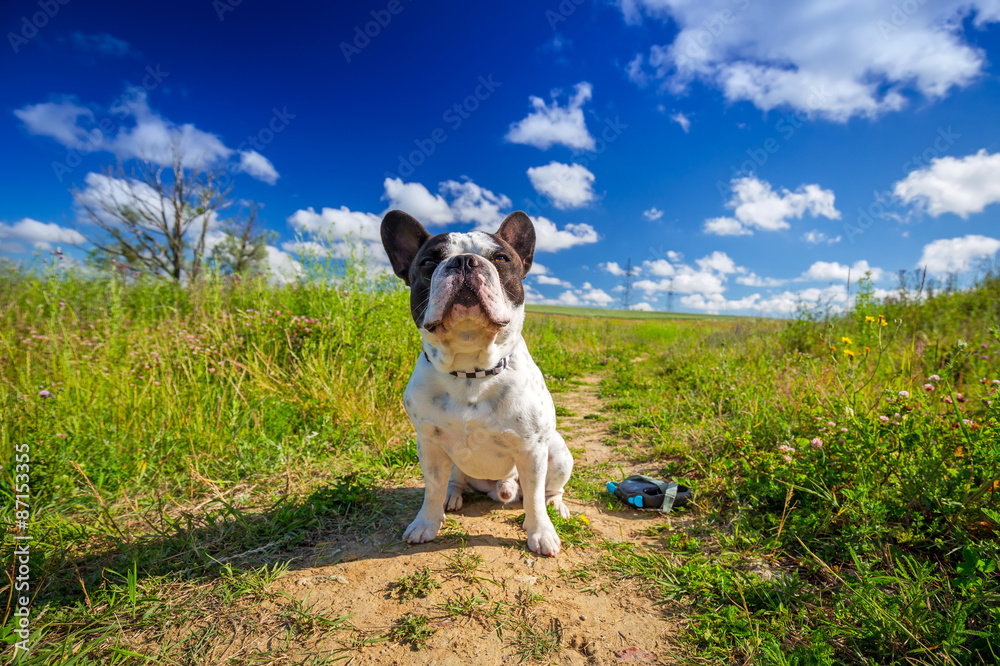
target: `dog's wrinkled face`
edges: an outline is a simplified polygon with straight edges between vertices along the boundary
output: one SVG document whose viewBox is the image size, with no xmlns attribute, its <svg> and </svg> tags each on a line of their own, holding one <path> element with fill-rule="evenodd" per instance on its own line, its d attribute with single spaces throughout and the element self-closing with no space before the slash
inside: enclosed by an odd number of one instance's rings
<svg viewBox="0 0 1000 666">
<path fill-rule="evenodd" d="M 381 230 L 382 240 L 394 270 L 411 288 L 411 316 L 424 337 L 432 337 L 444 347 L 457 351 L 481 349 L 490 344 L 503 329 L 518 319 L 517 314 L 523 307 L 524 297 L 522 282 L 531 265 L 534 247 L 534 230 L 530 219 L 522 212 L 513 213 L 506 218 L 497 232 L 446 233 L 432 236 L 412 217 L 400 211 L 390 211 L 383 220 Z"/>
</svg>

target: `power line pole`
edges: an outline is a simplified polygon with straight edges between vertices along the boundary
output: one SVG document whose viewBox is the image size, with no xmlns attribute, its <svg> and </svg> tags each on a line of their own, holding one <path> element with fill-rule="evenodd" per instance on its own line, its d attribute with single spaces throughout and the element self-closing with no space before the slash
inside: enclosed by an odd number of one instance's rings
<svg viewBox="0 0 1000 666">
<path fill-rule="evenodd" d="M 631 260 L 629 257 L 623 277 L 623 290 L 621 300 L 622 308 L 626 310 L 630 309 L 632 304 L 632 284 L 634 273 L 632 267 Z"/>
</svg>

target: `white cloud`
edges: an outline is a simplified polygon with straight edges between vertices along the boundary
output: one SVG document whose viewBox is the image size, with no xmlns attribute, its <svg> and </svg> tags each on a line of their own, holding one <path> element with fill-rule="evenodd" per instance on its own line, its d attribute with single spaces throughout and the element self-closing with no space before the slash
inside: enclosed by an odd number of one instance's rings
<svg viewBox="0 0 1000 666">
<path fill-rule="evenodd" d="M 477 222 L 480 228 L 488 227 L 490 231 L 495 231 L 503 221 L 504 216 L 500 211 L 504 208 L 510 208 L 512 204 L 511 200 L 504 195 L 495 193 L 479 186 L 470 180 L 460 182 L 449 180 L 440 184 L 440 191 L 453 199 L 449 205 L 456 219 L 465 222 Z"/>
<path fill-rule="evenodd" d="M 620 266 L 617 262 L 603 262 L 598 265 L 599 269 L 615 276 L 624 276 L 626 273 L 625 269 Z"/>
<path fill-rule="evenodd" d="M 649 296 L 653 296 L 658 293 L 672 292 L 685 294 L 698 293 L 704 294 L 723 293 L 725 289 L 722 278 L 714 274 L 689 270 L 680 272 L 672 278 L 664 278 L 657 281 L 646 279 L 637 281 L 633 284 L 634 288 L 641 290 Z"/>
<path fill-rule="evenodd" d="M 667 253 L 668 259 L 647 260 L 643 262 L 642 269 L 654 279 L 649 278 L 636 281 L 632 286 L 642 291 L 649 297 L 655 297 L 657 293 L 672 292 L 682 294 L 700 294 L 706 296 L 719 296 L 727 290 L 725 284 L 730 274 L 743 274 L 747 272 L 746 268 L 739 266 L 724 252 L 716 251 L 695 261 L 696 268 L 681 262 L 683 258 L 680 254 L 672 251 Z"/>
<path fill-rule="evenodd" d="M 983 50 L 969 43 L 963 34 L 967 17 L 976 29 L 1000 19 L 1000 7 L 995 0 L 936 0 L 913 3 L 911 12 L 905 6 L 859 0 L 844 0 L 834 3 L 791 3 L 768 0 L 737 2 L 730 0 L 620 0 L 626 23 L 640 23 L 644 14 L 678 26 L 673 42 L 650 48 L 647 71 L 636 58 L 629 74 L 632 80 L 657 79 L 674 94 L 684 93 L 695 79 L 720 89 L 728 102 L 749 101 L 764 111 L 782 106 L 842 123 L 855 116 L 874 117 L 907 106 L 906 91 L 915 90 L 931 101 L 945 97 L 953 89 L 967 86 L 982 74 L 986 61 Z"/>
<path fill-rule="evenodd" d="M 672 277 L 676 272 L 673 265 L 666 259 L 658 259 L 651 261 L 648 260 L 643 262 L 643 269 L 651 275 L 659 277 Z M 679 263 L 679 257 L 675 259 L 670 259 L 676 263 Z"/>
<path fill-rule="evenodd" d="M 933 159 L 928 167 L 913 171 L 903 180 L 895 183 L 894 194 L 906 203 L 914 203 L 923 208 L 932 216 L 937 217 L 945 213 L 953 213 L 965 219 L 972 213 L 979 213 L 988 205 L 1000 202 L 1000 153 L 990 154 L 984 149 L 963 158 L 945 157 Z"/>
<path fill-rule="evenodd" d="M 568 288 L 555 299 L 547 298 L 543 296 L 529 284 L 525 284 L 525 299 L 528 303 L 552 305 L 581 306 L 594 306 L 603 307 L 617 300 L 601 289 L 593 287 L 590 283 L 584 283 L 580 289 L 574 289 Z M 567 282 L 564 286 L 568 286 Z"/>
<path fill-rule="evenodd" d="M 561 286 L 567 288 L 572 288 L 572 283 L 552 276 L 544 275 L 539 275 L 536 279 L 537 283 L 543 285 L 550 285 Z"/>
<path fill-rule="evenodd" d="M 460 182 L 448 180 L 440 184 L 440 188 L 451 200 L 440 194 L 434 195 L 421 183 L 406 183 L 397 178 L 386 178 L 384 182 L 385 193 L 382 198 L 389 201 L 388 209 L 400 209 L 410 214 L 427 226 L 448 224 L 454 222 L 476 222 L 475 230 L 495 232 L 505 215 L 500 209 L 512 206 L 509 198 L 481 187 L 470 181 Z M 324 207 L 318 214 L 314 208 L 301 209 L 289 216 L 287 221 L 297 232 L 310 234 L 340 242 L 349 236 L 366 242 L 376 257 L 384 255 L 380 247 L 380 228 L 382 216 L 366 212 L 353 211 L 343 205 L 340 209 Z M 554 252 L 579 245 L 598 242 L 599 236 L 593 226 L 583 223 L 569 223 L 561 229 L 548 218 L 539 215 L 533 219 L 536 236 L 535 252 Z"/>
<path fill-rule="evenodd" d="M 555 207 L 559 209 L 568 209 L 582 207 L 594 199 L 593 185 L 595 180 L 595 175 L 583 166 L 578 164 L 568 164 L 552 161 L 548 165 L 529 168 L 527 174 L 534 188 L 538 192 L 551 198 Z"/>
<path fill-rule="evenodd" d="M 255 178 L 271 185 L 275 184 L 280 176 L 270 161 L 265 157 L 259 153 L 253 150 L 239 151 L 240 159 L 240 169 Z"/>
<path fill-rule="evenodd" d="M 385 178 L 384 183 L 385 192 L 382 198 L 389 201 L 388 209 L 397 209 L 405 211 L 427 226 L 447 224 L 455 221 L 455 214 L 443 196 L 430 193 L 425 186 L 418 182 L 404 183 L 400 178 Z"/>
<path fill-rule="evenodd" d="M 615 300 L 615 298 L 606 293 L 603 289 L 593 288 L 584 293 L 582 297 L 585 302 L 592 303 L 602 307 L 606 306 Z"/>
<path fill-rule="evenodd" d="M 916 264 L 918 268 L 926 268 L 929 273 L 939 277 L 943 277 L 953 273 L 961 273 L 975 268 L 978 263 L 995 255 L 1000 249 L 1000 240 L 980 235 L 968 235 L 950 239 L 940 239 L 925 245 L 920 261 Z"/>
<path fill-rule="evenodd" d="M 818 230 L 812 230 L 803 235 L 802 239 L 807 243 L 816 245 L 819 244 L 834 244 L 840 242 L 841 236 L 830 237 Z"/>
<path fill-rule="evenodd" d="M 712 254 L 697 260 L 695 262 L 702 271 L 713 271 L 723 275 L 746 272 L 745 268 L 737 266 L 733 260 L 725 253 L 720 251 L 715 251 Z"/>
<path fill-rule="evenodd" d="M 691 123 L 689 118 L 681 112 L 677 112 L 669 116 L 669 119 L 679 125 L 685 133 L 689 132 Z"/>
<path fill-rule="evenodd" d="M 478 230 L 495 231 L 504 218 L 501 208 L 510 208 L 512 203 L 509 198 L 486 189 L 469 180 L 461 182 L 450 180 L 439 183 L 439 194 L 432 194 L 423 184 L 416 182 L 406 182 L 398 178 L 386 178 L 384 182 L 384 193 L 381 199 L 390 201 L 386 210 L 397 209 L 405 211 L 427 226 L 443 225 L 455 222 L 476 222 Z"/>
<path fill-rule="evenodd" d="M 649 78 L 643 69 L 644 55 L 638 52 L 633 59 L 627 64 L 625 69 L 627 77 L 634 83 L 640 87 L 645 87 L 649 82 Z"/>
<path fill-rule="evenodd" d="M 50 250 L 53 244 L 60 244 L 77 245 L 86 243 L 86 238 L 78 231 L 60 226 L 54 223 L 45 223 L 29 218 L 25 218 L 11 225 L 0 223 L 0 239 L 30 243 L 37 250 Z M 17 243 L 4 244 L 8 251 L 20 251 L 24 249 Z"/>
<path fill-rule="evenodd" d="M 551 275 L 551 271 L 545 266 L 537 262 L 533 262 L 531 267 L 529 271 L 529 274 L 537 276 L 546 275 Z"/>
<path fill-rule="evenodd" d="M 853 283 L 871 271 L 871 279 L 876 282 L 880 281 L 884 275 L 882 269 L 870 266 L 866 260 L 856 261 L 852 266 L 845 265 L 835 262 L 818 261 L 812 264 L 808 270 L 799 278 L 803 280 L 828 281 L 846 282 L 849 278 Z"/>
<path fill-rule="evenodd" d="M 30 134 L 49 137 L 66 146 L 74 146 L 85 140 L 88 132 L 78 125 L 81 116 L 93 122 L 94 116 L 92 111 L 67 100 L 57 103 L 43 103 L 27 106 L 13 111 L 14 115 L 24 123 L 26 129 Z"/>
<path fill-rule="evenodd" d="M 392 274 L 390 263 L 380 241 L 363 240 L 356 236 L 339 239 L 333 235 L 307 234 L 308 240 L 285 241 L 280 248 L 288 253 L 296 255 L 303 260 L 346 260 L 353 259 L 362 260 L 367 273 L 372 277 Z M 298 274 L 293 272 L 292 277 Z"/>
<path fill-rule="evenodd" d="M 578 306 L 583 304 L 580 298 L 576 294 L 571 291 L 565 291 L 554 301 L 550 301 L 551 303 L 572 306 Z"/>
<path fill-rule="evenodd" d="M 235 151 L 227 147 L 217 135 L 199 129 L 189 123 L 178 125 L 155 112 L 149 107 L 146 90 L 130 88 L 106 112 L 116 118 L 117 133 L 105 135 L 99 128 L 94 112 L 67 100 L 29 105 L 14 111 L 29 133 L 50 137 L 66 147 L 91 152 L 109 152 L 121 160 L 143 159 L 159 165 L 171 165 L 176 149 L 181 149 L 183 167 L 199 169 L 213 167 L 233 156 Z M 240 166 L 251 176 L 273 185 L 279 175 L 272 164 L 260 154 L 253 151 L 240 151 Z"/>
<path fill-rule="evenodd" d="M 536 236 L 535 252 L 554 252 L 579 245 L 594 243 L 598 241 L 600 237 L 596 231 L 591 225 L 583 223 L 568 223 L 560 230 L 554 222 L 542 216 L 536 216 L 533 220 Z"/>
<path fill-rule="evenodd" d="M 734 236 L 753 235 L 752 231 L 737 220 L 729 217 L 718 217 L 706 219 L 703 229 L 706 233 L 722 236 Z"/>
<path fill-rule="evenodd" d="M 757 302 L 754 308 L 764 314 L 790 315 L 804 309 L 825 308 L 829 307 L 832 312 L 842 312 L 849 305 L 850 299 L 847 293 L 845 284 L 838 284 L 822 288 L 810 288 L 794 292 L 788 291 Z"/>
<path fill-rule="evenodd" d="M 737 283 L 745 286 L 756 287 L 763 287 L 768 288 L 782 286 L 788 282 L 788 280 L 782 279 L 762 277 L 752 272 L 746 275 L 742 275 L 736 278 Z"/>
<path fill-rule="evenodd" d="M 553 91 L 553 100 L 550 107 L 543 99 L 533 96 L 529 98 L 533 111 L 525 118 L 511 125 L 505 137 L 508 142 L 530 145 L 545 150 L 554 145 L 563 145 L 574 150 L 594 150 L 596 143 L 587 129 L 582 107 L 592 97 L 592 87 L 590 83 L 582 82 L 576 85 L 573 93 L 565 107 L 558 106 L 558 91 Z"/>
<path fill-rule="evenodd" d="M 269 270 L 272 280 L 280 284 L 286 284 L 294 281 L 300 277 L 303 273 L 303 269 L 302 264 L 285 252 L 273 246 L 266 246 Z"/>
<path fill-rule="evenodd" d="M 135 53 L 129 43 L 107 33 L 89 34 L 74 31 L 71 35 L 71 42 L 78 51 L 118 57 L 122 57 Z"/>
<path fill-rule="evenodd" d="M 319 214 L 312 207 L 298 210 L 287 218 L 287 222 L 298 232 L 334 240 L 342 240 L 350 236 L 360 240 L 381 243 L 380 231 L 381 217 L 370 213 L 353 211 L 344 206 L 337 209 L 324 207 Z"/>
<path fill-rule="evenodd" d="M 648 311 L 646 312 L 654 311 L 652 305 L 647 302 L 640 302 L 630 306 L 629 309 L 635 311 Z"/>
<path fill-rule="evenodd" d="M 754 308 L 760 299 L 759 294 L 754 294 L 738 300 L 729 300 L 720 294 L 703 294 L 698 293 L 685 296 L 679 299 L 684 306 L 714 314 L 733 311 L 745 310 Z"/>
<path fill-rule="evenodd" d="M 664 212 L 658 209 L 655 206 L 643 212 L 643 217 L 650 221 L 654 221 L 658 220 L 664 216 Z"/>
<path fill-rule="evenodd" d="M 825 190 L 814 184 L 802 185 L 794 192 L 784 188 L 779 192 L 772 189 L 770 184 L 753 176 L 748 176 L 733 179 L 730 183 L 732 195 L 726 207 L 734 210 L 734 218 L 724 217 L 707 219 L 703 231 L 717 235 L 750 235 L 754 230 L 775 231 L 789 228 L 789 219 L 800 219 L 807 213 L 813 217 L 823 216 L 832 219 L 840 219 L 840 212 L 834 207 L 835 197 L 832 190 Z"/>
<path fill-rule="evenodd" d="M 178 126 L 150 109 L 144 90 L 128 103 L 123 102 L 110 109 L 113 114 L 131 116 L 136 121 L 132 127 L 122 126 L 114 137 L 101 145 L 101 149 L 111 152 L 121 159 L 147 159 L 158 164 L 170 164 L 173 158 L 175 147 L 179 146 L 183 152 L 183 162 L 185 166 L 195 168 L 207 166 L 229 158 L 233 153 L 217 135 L 199 130 L 192 124 L 187 123 Z"/>
</svg>

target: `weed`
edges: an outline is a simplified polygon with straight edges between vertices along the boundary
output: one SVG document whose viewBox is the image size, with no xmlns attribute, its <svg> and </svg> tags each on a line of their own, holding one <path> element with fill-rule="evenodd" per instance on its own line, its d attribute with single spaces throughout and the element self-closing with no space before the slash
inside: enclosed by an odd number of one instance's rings
<svg viewBox="0 0 1000 666">
<path fill-rule="evenodd" d="M 513 636 L 507 643 L 520 658 L 520 663 L 529 660 L 540 660 L 550 657 L 561 650 L 562 636 L 562 629 L 561 622 L 556 618 L 551 618 L 547 624 L 542 624 L 532 617 L 518 618 L 512 622 Z"/>
<path fill-rule="evenodd" d="M 455 575 L 469 582 L 475 580 L 475 575 L 483 560 L 482 556 L 475 552 L 464 548 L 459 548 L 452 557 L 446 557 L 448 564 L 448 569 Z"/>
<path fill-rule="evenodd" d="M 431 573 L 429 568 L 426 567 L 423 569 L 401 577 L 393 584 L 392 589 L 393 596 L 403 602 L 411 601 L 416 598 L 422 598 L 428 596 L 433 590 L 441 587 L 440 583 L 434 577 Z"/>
<path fill-rule="evenodd" d="M 391 635 L 393 639 L 399 642 L 409 642 L 415 651 L 422 649 L 430 638 L 437 631 L 429 627 L 429 618 L 424 615 L 417 615 L 409 613 L 400 619 L 392 630 Z"/>
</svg>

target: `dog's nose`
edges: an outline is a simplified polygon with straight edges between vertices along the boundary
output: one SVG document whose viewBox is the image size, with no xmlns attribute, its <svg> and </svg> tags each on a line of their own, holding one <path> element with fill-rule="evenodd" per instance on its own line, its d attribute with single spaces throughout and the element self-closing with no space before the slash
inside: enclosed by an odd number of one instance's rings
<svg viewBox="0 0 1000 666">
<path fill-rule="evenodd" d="M 483 265 L 482 257 L 475 254 L 463 254 L 452 257 L 448 262 L 447 267 L 451 269 L 460 270 L 464 272 L 468 272 Z"/>
</svg>

